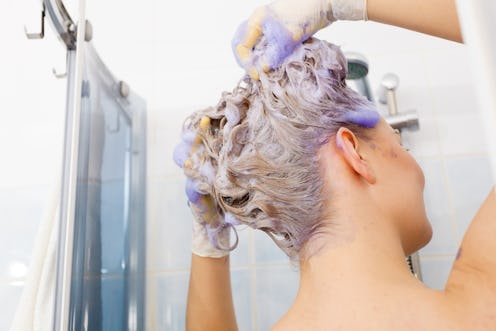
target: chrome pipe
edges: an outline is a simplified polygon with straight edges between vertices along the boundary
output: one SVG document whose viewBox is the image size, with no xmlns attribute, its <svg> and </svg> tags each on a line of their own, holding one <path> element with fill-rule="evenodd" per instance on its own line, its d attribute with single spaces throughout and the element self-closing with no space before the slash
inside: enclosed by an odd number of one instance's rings
<svg viewBox="0 0 496 331">
<path fill-rule="evenodd" d="M 413 131 L 419 130 L 419 119 L 418 115 L 416 111 L 411 111 L 407 112 L 403 112 L 392 116 L 386 116 L 385 119 L 388 124 L 395 129 L 402 129 L 407 128 Z"/>
</svg>

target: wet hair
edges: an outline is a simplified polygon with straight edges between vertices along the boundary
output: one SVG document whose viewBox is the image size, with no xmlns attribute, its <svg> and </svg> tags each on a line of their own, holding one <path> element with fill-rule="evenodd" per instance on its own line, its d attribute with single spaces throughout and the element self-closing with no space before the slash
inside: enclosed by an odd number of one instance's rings
<svg viewBox="0 0 496 331">
<path fill-rule="evenodd" d="M 217 105 L 192 113 L 183 124 L 182 141 L 175 150 L 174 157 L 177 164 L 182 167 L 187 178 L 186 191 L 190 203 L 200 206 L 207 201 L 214 205 L 220 221 L 200 220 L 209 230 L 213 245 L 218 245 L 215 237 L 219 232 L 238 224 L 244 224 L 267 233 L 282 250 L 292 259 L 298 258 L 305 244 L 324 231 L 323 220 L 329 210 L 326 204 L 329 199 L 325 194 L 322 167 L 317 153 L 320 147 L 334 137 L 338 129 L 344 125 L 361 138 L 366 138 L 366 129 L 375 126 L 380 118 L 373 104 L 346 85 L 347 62 L 339 47 L 315 38 L 311 38 L 302 44 L 277 68 L 261 75 L 259 80 L 253 80 L 246 75 L 231 92 L 223 92 Z"/>
</svg>

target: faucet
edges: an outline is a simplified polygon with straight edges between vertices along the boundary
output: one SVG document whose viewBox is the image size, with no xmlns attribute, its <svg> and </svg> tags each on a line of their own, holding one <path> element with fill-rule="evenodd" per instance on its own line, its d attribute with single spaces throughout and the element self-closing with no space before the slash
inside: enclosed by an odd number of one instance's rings
<svg viewBox="0 0 496 331">
<path fill-rule="evenodd" d="M 413 131 L 419 130 L 418 112 L 412 111 L 399 113 L 396 98 L 396 90 L 399 85 L 399 76 L 389 73 L 382 78 L 381 85 L 379 92 L 379 103 L 387 104 L 389 115 L 385 117 L 385 120 L 395 129 L 401 130 L 407 128 Z M 361 54 L 353 52 L 346 52 L 345 55 L 347 62 L 348 70 L 346 78 L 348 81 L 352 81 L 359 93 L 366 97 L 370 101 L 374 101 L 369 85 L 367 77 L 369 70 L 368 60 Z"/>
<path fill-rule="evenodd" d="M 379 102 L 387 105 L 389 115 L 385 117 L 385 120 L 395 129 L 401 130 L 407 128 L 413 131 L 419 130 L 419 119 L 417 111 L 411 111 L 399 113 L 396 98 L 396 90 L 399 85 L 399 76 L 389 73 L 384 75 L 381 81 L 381 86 L 379 90 Z"/>
</svg>

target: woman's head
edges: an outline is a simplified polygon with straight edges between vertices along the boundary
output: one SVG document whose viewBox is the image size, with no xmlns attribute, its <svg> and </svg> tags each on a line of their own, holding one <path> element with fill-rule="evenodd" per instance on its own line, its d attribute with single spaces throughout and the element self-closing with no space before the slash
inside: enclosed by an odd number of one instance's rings
<svg viewBox="0 0 496 331">
<path fill-rule="evenodd" d="M 330 144 L 324 145 L 319 152 L 321 161 L 325 170 L 324 179 L 329 190 L 328 194 L 334 205 L 339 205 L 332 216 L 341 220 L 346 219 L 350 222 L 352 218 L 358 218 L 358 223 L 364 227 L 373 224 L 380 231 L 388 228 L 397 233 L 405 252 L 408 256 L 428 243 L 432 235 L 432 230 L 426 215 L 423 197 L 425 179 L 421 169 L 415 160 L 407 150 L 402 147 L 400 133 L 385 122 L 382 118 L 377 125 L 367 131 L 368 138 L 364 140 L 355 136 L 353 132 L 342 126 L 335 135 L 336 145 Z"/>
<path fill-rule="evenodd" d="M 370 134 L 383 124 L 373 104 L 345 85 L 347 63 L 339 48 L 324 41 L 310 39 L 299 47 L 280 67 L 261 76 L 258 82 L 245 77 L 231 93 L 223 92 L 218 105 L 194 113 L 186 119 L 183 129 L 183 142 L 176 148 L 174 157 L 177 164 L 183 168 L 187 178 L 187 192 L 189 201 L 206 210 L 213 206 L 200 206 L 206 203 L 214 205 L 226 225 L 241 223 L 266 232 L 289 257 L 296 258 L 307 242 L 331 230 L 327 221 L 332 218 L 333 210 L 337 208 L 332 202 L 333 181 L 341 177 L 340 173 L 329 173 L 327 164 L 321 160 L 324 146 L 344 143 L 335 140 L 337 133 L 346 131 L 355 139 L 372 144 Z M 204 221 L 213 233 L 224 228 L 222 223 Z"/>
</svg>

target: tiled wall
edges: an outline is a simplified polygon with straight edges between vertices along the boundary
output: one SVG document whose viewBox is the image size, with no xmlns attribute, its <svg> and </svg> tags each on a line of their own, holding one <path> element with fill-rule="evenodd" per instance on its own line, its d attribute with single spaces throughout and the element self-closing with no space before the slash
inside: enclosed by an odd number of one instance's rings
<svg viewBox="0 0 496 331">
<path fill-rule="evenodd" d="M 230 39 L 235 28 L 257 5 L 268 1 L 166 1 L 144 0 L 140 2 L 110 0 L 103 2 L 87 2 L 87 14 L 93 25 L 95 45 L 104 60 L 116 75 L 126 80 L 135 91 L 146 99 L 148 104 L 149 144 L 147 294 L 148 330 L 183 330 L 190 252 L 190 235 L 191 219 L 184 194 L 184 178 L 171 159 L 173 147 L 179 138 L 179 129 L 183 118 L 195 109 L 215 104 L 222 90 L 231 89 L 242 74 L 231 54 Z M 340 45 L 347 50 L 363 53 L 370 61 L 370 83 L 375 91 L 383 74 L 390 72 L 398 74 L 401 81 L 397 94 L 400 111 L 415 109 L 419 112 L 421 131 L 404 134 L 404 138 L 426 174 L 426 208 L 434 229 L 433 241 L 420 252 L 425 283 L 435 288 L 442 288 L 458 246 L 471 218 L 489 190 L 492 183 L 480 120 L 474 105 L 474 89 L 478 84 L 471 79 L 464 46 L 403 30 L 372 23 L 346 23 L 340 22 L 317 35 Z M 0 127 L 2 158 L 0 177 L 0 226 L 0 247 L 4 253 L 0 254 L 0 330 L 7 329 L 22 288 L 24 276 L 16 277 L 9 271 L 15 261 L 29 262 L 37 227 L 51 194 L 50 189 L 60 164 L 66 81 L 54 79 L 50 72 L 52 67 L 64 71 L 64 51 L 48 27 L 44 41 L 26 41 L 21 26 L 25 22 L 30 30 L 38 29 L 37 10 L 28 11 L 22 2 L 9 1 L 7 8 L 13 14 L 0 22 L 0 35 L 11 51 L 4 54 L 0 94 L 4 105 Z M 283 254 L 263 234 L 240 229 L 240 245 L 232 255 L 232 275 L 237 317 L 241 330 L 266 330 L 289 306 L 297 291 L 298 275 L 289 265 Z M 114 14 L 118 5 L 119 15 Z"/>
</svg>

